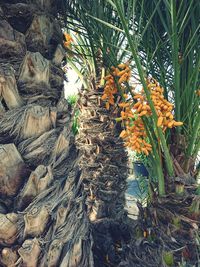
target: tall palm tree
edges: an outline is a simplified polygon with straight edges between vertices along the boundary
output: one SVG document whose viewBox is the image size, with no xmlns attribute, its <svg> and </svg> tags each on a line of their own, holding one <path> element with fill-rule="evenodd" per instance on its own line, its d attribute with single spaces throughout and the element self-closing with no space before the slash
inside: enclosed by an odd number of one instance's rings
<svg viewBox="0 0 200 267">
<path fill-rule="evenodd" d="M 120 63 L 119 58 L 126 62 L 128 57 L 133 63 L 133 68 L 143 87 L 145 100 L 151 110 L 151 115 L 146 111 L 143 121 L 148 139 L 152 146 L 153 151 L 148 158 L 152 166 L 152 174 L 150 184 L 151 203 L 145 211 L 141 210 L 141 224 L 145 238 L 138 247 L 134 242 L 131 253 L 131 262 L 136 266 L 146 265 L 151 266 L 163 266 L 170 259 L 172 266 L 174 260 L 181 262 L 185 261 L 189 264 L 198 264 L 198 249 L 199 231 L 198 226 L 193 227 L 191 220 L 198 221 L 200 214 L 199 205 L 200 201 L 199 194 L 199 187 L 195 179 L 195 164 L 200 144 L 199 132 L 200 127 L 199 96 L 199 38 L 198 34 L 199 28 L 199 1 L 173 1 L 175 0 L 153 1 L 129 1 L 109 0 L 95 1 L 69 0 L 68 3 L 71 8 L 69 18 L 77 19 L 88 31 L 89 38 L 93 40 L 97 47 L 101 47 L 104 54 L 104 67 L 110 67 L 112 75 L 112 64 L 116 67 Z M 165 117 L 165 113 L 159 115 L 159 106 L 162 102 L 153 103 L 147 83 L 147 77 L 156 79 L 160 85 L 165 89 L 161 99 L 167 98 L 174 106 L 171 122 Z M 126 83 L 126 88 L 130 96 L 127 101 L 132 107 L 135 100 L 130 100 L 132 95 L 140 104 L 139 97 L 132 94 L 136 93 Z M 157 248 L 147 244 L 151 238 L 159 242 L 154 244 Z M 179 126 L 183 123 L 183 127 L 172 128 L 172 125 Z M 165 132 L 163 125 L 169 127 Z M 123 40 L 120 45 L 116 40 Z M 160 126 L 159 119 L 164 122 Z M 176 244 L 170 241 L 176 239 Z M 123 56 L 120 58 L 119 50 Z M 189 232 L 194 234 L 188 236 Z M 152 257 L 153 261 L 148 260 Z M 150 79 L 151 82 L 156 80 Z M 165 258 L 166 262 L 162 263 Z"/>
<path fill-rule="evenodd" d="M 30 3 L 26 1 L 0 1 L 0 97 L 0 227 L 0 266 L 25 266 L 29 267 L 44 266 L 51 267 L 56 266 L 81 267 L 117 265 L 124 257 L 123 253 L 128 236 L 124 221 L 126 215 L 123 209 L 126 172 L 126 154 L 115 130 L 116 126 L 108 117 L 108 113 L 101 105 L 99 99 L 102 91 L 92 91 L 88 94 L 83 94 L 80 104 L 83 111 L 80 118 L 83 125 L 81 132 L 76 141 L 71 130 L 72 120 L 72 111 L 63 94 L 63 73 L 60 67 L 64 57 L 61 27 L 56 17 L 62 8 L 60 1 L 43 1 L 35 0 Z"/>
</svg>

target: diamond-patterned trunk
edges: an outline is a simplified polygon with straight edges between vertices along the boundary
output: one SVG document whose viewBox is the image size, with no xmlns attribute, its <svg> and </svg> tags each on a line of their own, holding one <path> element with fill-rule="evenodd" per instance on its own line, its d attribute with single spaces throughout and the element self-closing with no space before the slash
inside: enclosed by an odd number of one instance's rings
<svg viewBox="0 0 200 267">
<path fill-rule="evenodd" d="M 126 173 L 126 154 L 119 138 L 117 128 L 109 114 L 102 106 L 100 99 L 101 91 L 88 93 L 82 96 L 80 102 L 82 112 L 80 116 L 81 128 L 80 133 L 75 140 L 71 129 L 72 123 L 72 110 L 64 98 L 63 87 L 63 73 L 60 66 L 65 54 L 62 45 L 62 36 L 61 27 L 56 17 L 57 13 L 61 8 L 61 1 L 49 0 L 20 1 L 14 0 L 0 1 L 0 265 L 5 267 L 18 266 L 35 267 L 40 266 L 51 267 L 55 266 L 70 267 L 117 266 L 123 259 L 128 237 L 125 223 L 126 215 L 123 209 Z"/>
</svg>

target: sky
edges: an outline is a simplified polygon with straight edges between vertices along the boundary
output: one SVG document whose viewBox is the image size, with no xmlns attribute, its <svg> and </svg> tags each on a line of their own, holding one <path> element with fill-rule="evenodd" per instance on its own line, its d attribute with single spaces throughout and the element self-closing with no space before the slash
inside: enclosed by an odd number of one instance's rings
<svg viewBox="0 0 200 267">
<path fill-rule="evenodd" d="M 67 70 L 67 76 L 68 82 L 64 81 L 65 97 L 66 99 L 69 95 L 73 95 L 78 93 L 78 89 L 82 88 L 81 87 L 81 83 L 79 79 L 78 81 L 78 76 L 74 70 L 72 68 L 68 67 Z"/>
</svg>

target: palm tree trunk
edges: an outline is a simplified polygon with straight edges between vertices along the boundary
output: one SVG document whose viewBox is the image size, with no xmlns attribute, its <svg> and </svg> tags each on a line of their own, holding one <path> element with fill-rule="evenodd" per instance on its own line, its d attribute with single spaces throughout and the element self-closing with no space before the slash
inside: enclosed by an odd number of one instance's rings
<svg viewBox="0 0 200 267">
<path fill-rule="evenodd" d="M 101 92 L 93 92 L 82 97 L 83 112 L 81 116 L 82 130 L 76 141 L 71 130 L 72 121 L 71 108 L 64 98 L 63 89 L 63 73 L 60 66 L 64 56 L 62 45 L 62 33 L 56 17 L 59 1 L 45 1 L 35 0 L 30 3 L 25 1 L 21 2 L 15 1 L 0 1 L 0 126 L 0 265 L 8 267 L 15 266 L 34 267 L 38 266 L 85 267 L 116 265 L 123 259 L 124 248 L 128 238 L 125 222 L 126 215 L 123 209 L 126 172 L 126 155 L 121 143 L 116 134 L 116 127 L 99 101 Z"/>
<path fill-rule="evenodd" d="M 80 166 L 83 171 L 81 177 L 86 195 L 87 214 L 90 222 L 93 235 L 94 267 L 109 266 L 117 266 L 124 259 L 128 241 L 130 237 L 127 221 L 127 217 L 124 209 L 125 203 L 125 196 L 127 172 L 127 155 L 124 149 L 122 142 L 119 137 L 119 127 L 114 121 L 114 116 L 103 107 L 104 105 L 101 101 L 102 89 L 83 93 L 81 100 L 80 131 L 76 141 L 77 145 L 81 152 Z"/>
</svg>

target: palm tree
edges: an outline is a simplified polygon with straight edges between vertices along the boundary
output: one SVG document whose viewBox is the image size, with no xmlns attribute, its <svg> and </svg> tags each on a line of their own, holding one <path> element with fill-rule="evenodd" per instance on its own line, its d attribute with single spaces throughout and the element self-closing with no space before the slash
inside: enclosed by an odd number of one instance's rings
<svg viewBox="0 0 200 267">
<path fill-rule="evenodd" d="M 105 66 L 112 76 L 112 64 L 116 67 L 123 60 L 126 64 L 127 60 L 132 61 L 133 69 L 144 91 L 145 103 L 149 105 L 151 115 L 146 111 L 143 121 L 148 139 L 154 151 L 148 157 L 153 174 L 150 178 L 150 204 L 145 212 L 141 208 L 141 228 L 144 232 L 145 237 L 155 239 L 159 236 L 161 241 L 158 249 L 141 244 L 142 253 L 133 242 L 131 261 L 136 266 L 144 265 L 148 258 L 152 257 L 153 250 L 156 251 L 154 258 L 159 261 L 148 262 L 147 266 L 161 266 L 167 262 L 172 266 L 174 261 L 186 261 L 192 264 L 197 264 L 198 258 L 198 252 L 193 254 L 189 251 L 199 251 L 198 242 L 194 241 L 199 238 L 198 225 L 195 230 L 191 221 L 198 221 L 200 216 L 199 205 L 199 188 L 195 179 L 195 163 L 199 149 L 200 142 L 199 133 L 200 126 L 199 111 L 199 38 L 198 34 L 199 28 L 199 1 L 176 1 L 172 0 L 156 1 L 121 1 L 117 0 L 87 1 L 78 0 L 74 1 L 67 2 L 71 8 L 69 16 L 76 20 L 87 29 L 89 38 L 93 40 L 97 47 L 101 47 Z M 174 104 L 174 109 L 171 123 L 165 118 L 164 123 L 170 128 L 165 131 L 163 125 L 159 123 L 158 113 L 147 86 L 147 77 L 151 81 L 156 79 L 160 87 L 164 87 L 164 94 L 160 99 L 166 99 Z M 130 103 L 131 107 L 140 99 L 128 84 L 123 84 L 129 97 L 125 104 Z M 172 124 L 181 126 L 183 121 L 183 127 L 171 128 Z M 171 240 L 172 232 L 174 239 L 179 241 L 175 244 Z M 118 102 L 122 94 L 118 89 Z M 192 231 L 192 235 L 188 236 L 188 228 Z M 165 115 L 159 118 L 163 121 Z M 181 232 L 181 238 L 176 235 Z M 149 87 L 154 87 L 155 83 Z"/>
<path fill-rule="evenodd" d="M 44 266 L 51 267 L 55 266 L 82 267 L 117 265 L 123 258 L 125 243 L 128 239 L 128 232 L 125 226 L 124 198 L 126 171 L 126 153 L 117 134 L 116 126 L 111 120 L 99 99 L 102 91 L 90 91 L 82 95 L 79 105 L 83 107 L 80 119 L 83 126 L 76 141 L 71 129 L 73 112 L 70 106 L 64 98 L 63 89 L 63 73 L 60 66 L 65 54 L 62 47 L 62 33 L 57 14 L 63 8 L 60 1 L 22 1 L 10 1 L 6 3 L 1 0 L 0 43 L 0 154 L 0 260 L 2 266 L 25 266 L 29 267 Z"/>
</svg>

